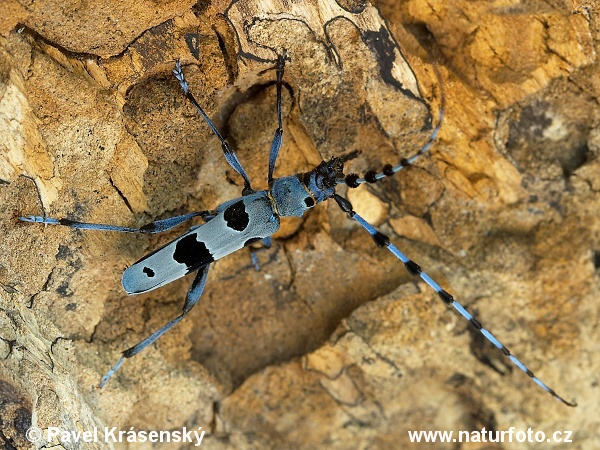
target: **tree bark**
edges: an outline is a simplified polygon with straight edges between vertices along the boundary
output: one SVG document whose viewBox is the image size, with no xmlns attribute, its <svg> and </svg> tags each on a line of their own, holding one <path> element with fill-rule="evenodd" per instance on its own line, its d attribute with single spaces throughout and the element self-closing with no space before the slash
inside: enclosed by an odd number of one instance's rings
<svg viewBox="0 0 600 450">
<path fill-rule="evenodd" d="M 104 426 L 122 431 L 202 429 L 207 448 L 409 448 L 408 430 L 495 430 L 572 431 L 573 448 L 598 448 L 598 316 L 600 249 L 600 82 L 597 55 L 600 33 L 597 7 L 593 2 L 539 1 L 534 2 L 406 1 L 262 1 L 66 2 L 8 0 L 0 10 L 0 133 L 0 232 L 3 236 L 0 258 L 0 440 L 6 448 L 31 448 L 24 432 L 31 426 L 84 432 L 98 426 L 100 441 L 82 444 L 54 438 L 66 448 L 142 448 L 104 436 Z M 434 146 L 411 166 L 375 184 L 337 191 L 468 309 L 541 379 L 579 407 L 571 410 L 555 401 L 440 301 L 424 283 L 416 283 L 392 254 L 376 247 L 367 233 L 331 202 L 319 205 L 300 219 L 285 219 L 270 249 L 256 252 L 262 269 L 256 272 L 244 250 L 213 264 L 202 300 L 175 329 L 126 363 L 101 391 L 97 383 L 124 351 L 179 314 L 191 279 L 183 279 L 146 294 L 127 297 L 119 283 L 123 269 L 186 230 L 151 236 L 76 230 L 22 223 L 18 216 L 39 215 L 136 227 L 161 218 L 211 208 L 241 195 L 243 181 L 226 162 L 219 142 L 186 99 L 171 72 L 179 59 L 192 92 L 238 155 L 256 189 L 266 189 L 268 154 L 276 127 L 275 60 L 285 49 L 287 56 L 283 92 L 284 144 L 274 173 L 279 177 L 307 171 L 324 159 L 360 152 L 346 164 L 345 173 L 364 173 L 413 155 L 428 141 L 444 105 L 444 119 Z M 193 443 L 170 443 L 168 448 L 193 448 Z M 525 442 L 521 448 L 542 448 Z"/>
</svg>

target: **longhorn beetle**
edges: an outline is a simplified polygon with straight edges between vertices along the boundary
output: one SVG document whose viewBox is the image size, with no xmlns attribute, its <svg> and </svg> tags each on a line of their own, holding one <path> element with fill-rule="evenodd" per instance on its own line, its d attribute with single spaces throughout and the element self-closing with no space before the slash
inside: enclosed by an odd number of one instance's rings
<svg viewBox="0 0 600 450">
<path fill-rule="evenodd" d="M 435 291 L 446 305 L 451 306 L 541 388 L 566 405 L 577 406 L 559 395 L 538 378 L 456 300 L 392 243 L 388 237 L 374 228 L 353 210 L 352 204 L 334 191 L 339 183 L 354 188 L 366 182 L 373 183 L 385 177 L 391 176 L 410 165 L 429 149 L 436 139 L 442 122 L 444 111 L 444 97 L 442 92 L 440 112 L 437 123 L 425 145 L 408 159 L 403 159 L 396 165 L 385 165 L 380 173 L 368 170 L 362 178 L 355 174 L 343 175 L 344 162 L 356 155 L 352 154 L 342 157 L 333 157 L 328 161 L 323 161 L 311 171 L 281 178 L 273 178 L 274 167 L 282 144 L 282 82 L 286 57 L 286 51 L 278 56 L 276 75 L 276 102 L 278 125 L 270 147 L 267 190 L 257 191 L 252 189 L 250 180 L 234 152 L 191 93 L 179 62 L 173 72 L 187 98 L 194 106 L 219 140 L 227 162 L 245 180 L 241 197 L 224 203 L 213 210 L 204 210 L 148 223 L 140 228 L 133 228 L 102 224 L 83 223 L 65 218 L 58 219 L 38 216 L 19 217 L 21 221 L 63 226 L 80 229 L 153 234 L 169 230 L 195 217 L 201 217 L 205 223 L 191 227 L 189 231 L 141 259 L 125 270 L 122 277 L 123 288 L 129 294 L 139 294 L 155 289 L 193 272 L 197 273 L 188 291 L 181 314 L 140 342 L 123 352 L 119 360 L 100 381 L 101 388 L 120 367 L 125 359 L 135 355 L 150 345 L 183 319 L 199 300 L 204 289 L 210 264 L 231 253 L 258 241 L 269 244 L 271 235 L 279 229 L 281 217 L 302 216 L 307 210 L 328 199 L 333 199 L 348 216 L 356 221 L 371 235 L 377 246 L 386 248 L 403 263 L 410 274 L 420 278 Z"/>
</svg>

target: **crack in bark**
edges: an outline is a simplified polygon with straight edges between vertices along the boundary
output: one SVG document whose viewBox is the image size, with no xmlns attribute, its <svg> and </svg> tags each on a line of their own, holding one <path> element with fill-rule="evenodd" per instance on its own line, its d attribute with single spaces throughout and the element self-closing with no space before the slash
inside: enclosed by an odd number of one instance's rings
<svg viewBox="0 0 600 450">
<path fill-rule="evenodd" d="M 48 287 L 54 274 L 54 272 L 56 268 L 53 268 L 47 276 L 47 277 L 41 289 L 30 297 L 29 302 L 26 306 L 29 309 L 33 309 L 35 300 L 37 296 L 43 292 L 47 292 L 48 291 Z"/>
<path fill-rule="evenodd" d="M 397 377 L 402 377 L 403 375 L 401 370 L 394 362 L 394 361 L 378 352 L 378 351 L 374 349 L 370 342 L 362 335 L 358 331 L 353 329 L 350 323 L 348 323 L 349 331 L 358 337 L 374 354 L 378 359 L 393 368 Z"/>
</svg>

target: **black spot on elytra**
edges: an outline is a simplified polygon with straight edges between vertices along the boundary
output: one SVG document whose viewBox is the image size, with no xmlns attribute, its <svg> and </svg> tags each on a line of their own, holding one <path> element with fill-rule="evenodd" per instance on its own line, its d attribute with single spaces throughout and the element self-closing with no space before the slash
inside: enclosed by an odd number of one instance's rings
<svg viewBox="0 0 600 450">
<path fill-rule="evenodd" d="M 145 274 L 150 278 L 154 277 L 155 276 L 155 272 L 150 268 L 148 267 L 144 267 L 143 272 Z"/>
<path fill-rule="evenodd" d="M 306 197 L 304 200 L 305 205 L 310 208 L 311 206 L 312 208 L 315 204 L 314 199 L 310 197 Z"/>
<path fill-rule="evenodd" d="M 226 208 L 224 212 L 224 219 L 228 227 L 240 232 L 246 229 L 249 223 L 249 217 L 242 199 Z"/>
<path fill-rule="evenodd" d="M 179 241 L 177 243 L 175 251 L 173 255 L 174 260 L 179 263 L 185 264 L 188 269 L 206 265 L 214 261 L 214 258 L 204 243 L 205 242 L 197 241 L 195 232 L 194 233 L 184 237 Z"/>
<path fill-rule="evenodd" d="M 246 247 L 260 240 L 262 238 L 251 238 L 244 243 L 244 247 Z"/>
</svg>

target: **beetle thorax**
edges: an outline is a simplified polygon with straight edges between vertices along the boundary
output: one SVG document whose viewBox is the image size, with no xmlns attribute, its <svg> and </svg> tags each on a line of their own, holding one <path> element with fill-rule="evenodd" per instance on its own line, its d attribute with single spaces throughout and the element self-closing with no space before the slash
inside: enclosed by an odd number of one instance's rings
<svg viewBox="0 0 600 450">
<path fill-rule="evenodd" d="M 339 158 L 333 158 L 327 162 L 323 161 L 312 171 L 274 180 L 270 190 L 271 195 L 280 216 L 296 216 L 301 217 L 305 212 L 316 204 L 331 198 L 335 192 L 335 187 L 339 180 L 343 180 L 343 160 Z"/>
</svg>

